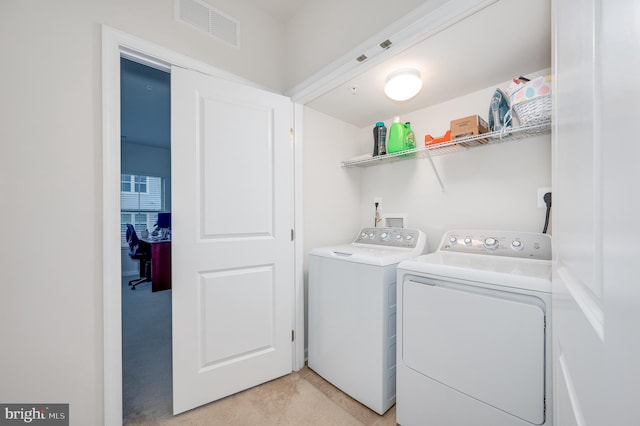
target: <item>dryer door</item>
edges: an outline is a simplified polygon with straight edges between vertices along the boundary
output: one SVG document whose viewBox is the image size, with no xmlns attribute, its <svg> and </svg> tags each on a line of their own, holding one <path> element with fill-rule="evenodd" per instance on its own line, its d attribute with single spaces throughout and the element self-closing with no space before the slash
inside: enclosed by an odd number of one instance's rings
<svg viewBox="0 0 640 426">
<path fill-rule="evenodd" d="M 533 296 L 500 291 L 424 278 L 425 283 L 407 279 L 403 283 L 403 304 L 402 321 L 403 325 L 402 360 L 408 367 L 436 381 L 468 396 L 533 424 L 544 423 L 545 337 L 545 309 L 543 301 Z"/>
</svg>

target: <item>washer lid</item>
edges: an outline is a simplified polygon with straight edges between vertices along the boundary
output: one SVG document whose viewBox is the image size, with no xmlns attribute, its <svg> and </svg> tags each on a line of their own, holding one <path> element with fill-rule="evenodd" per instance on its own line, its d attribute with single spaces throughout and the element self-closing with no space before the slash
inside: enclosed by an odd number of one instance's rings
<svg viewBox="0 0 640 426">
<path fill-rule="evenodd" d="M 436 252 L 401 262 L 398 266 L 398 269 L 441 278 L 452 278 L 522 289 L 551 293 L 551 278 L 552 274 L 551 261 L 543 260 L 510 258 L 485 255 L 444 252 Z"/>
<path fill-rule="evenodd" d="M 389 247 L 366 246 L 355 244 L 348 244 L 344 245 L 316 248 L 310 252 L 310 256 L 318 256 L 338 260 L 377 266 L 385 266 L 395 264 L 407 259 L 415 257 L 423 253 L 423 250 Z"/>
</svg>

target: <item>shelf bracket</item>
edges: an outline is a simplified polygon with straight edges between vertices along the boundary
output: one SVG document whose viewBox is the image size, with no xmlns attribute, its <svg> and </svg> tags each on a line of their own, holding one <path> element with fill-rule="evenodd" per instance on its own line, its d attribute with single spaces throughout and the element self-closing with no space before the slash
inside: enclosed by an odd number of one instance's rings
<svg viewBox="0 0 640 426">
<path fill-rule="evenodd" d="M 431 164 L 431 166 L 436 176 L 440 186 L 442 192 L 444 191 L 444 187 L 440 176 L 438 172 L 430 152 L 429 150 L 426 150 L 427 157 L 429 160 Z"/>
</svg>

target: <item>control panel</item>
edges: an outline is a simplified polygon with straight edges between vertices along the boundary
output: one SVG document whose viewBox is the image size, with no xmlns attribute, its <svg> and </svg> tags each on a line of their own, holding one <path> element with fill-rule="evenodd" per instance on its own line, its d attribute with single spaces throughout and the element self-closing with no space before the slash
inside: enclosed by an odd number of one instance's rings
<svg viewBox="0 0 640 426">
<path fill-rule="evenodd" d="M 471 254 L 480 254 L 546 260 L 551 260 L 551 238 L 546 234 L 505 231 L 494 231 L 465 230 L 461 231 L 448 231 L 443 238 L 439 250 L 449 252 L 457 252 Z"/>
<path fill-rule="evenodd" d="M 363 244 L 367 244 L 379 246 L 409 248 L 415 248 L 420 237 L 420 231 L 412 229 L 398 228 L 382 228 L 377 227 L 373 228 L 363 228 L 355 239 L 354 243 Z"/>
</svg>

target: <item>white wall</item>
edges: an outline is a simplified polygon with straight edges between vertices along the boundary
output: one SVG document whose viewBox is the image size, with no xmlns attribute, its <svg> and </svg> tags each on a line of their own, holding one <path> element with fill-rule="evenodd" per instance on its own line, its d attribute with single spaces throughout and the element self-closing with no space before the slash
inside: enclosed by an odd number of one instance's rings
<svg viewBox="0 0 640 426">
<path fill-rule="evenodd" d="M 357 170 L 342 168 L 339 163 L 346 158 L 356 155 L 358 147 L 354 142 L 357 138 L 359 128 L 309 108 L 304 108 L 303 167 L 303 220 L 305 232 L 304 239 L 304 249 L 306 253 L 313 248 L 338 242 L 348 242 L 353 239 L 360 226 L 358 214 L 361 188 L 360 175 Z"/>
<path fill-rule="evenodd" d="M 236 0 L 214 1 L 224 11 L 240 20 L 243 26 L 242 49 L 234 49 L 173 20 L 173 0 L 63 0 L 52 2 L 32 0 L 9 0 L 0 2 L 0 50 L 2 54 L 2 68 L 0 114 L 0 220 L 3 226 L 0 254 L 0 332 L 3 341 L 0 356 L 0 402 L 70 402 L 71 425 L 97 425 L 103 420 L 102 168 L 101 24 L 106 24 L 274 89 L 282 89 L 282 27 L 276 21 Z M 48 223 L 41 222 L 44 213 Z"/>
</svg>

